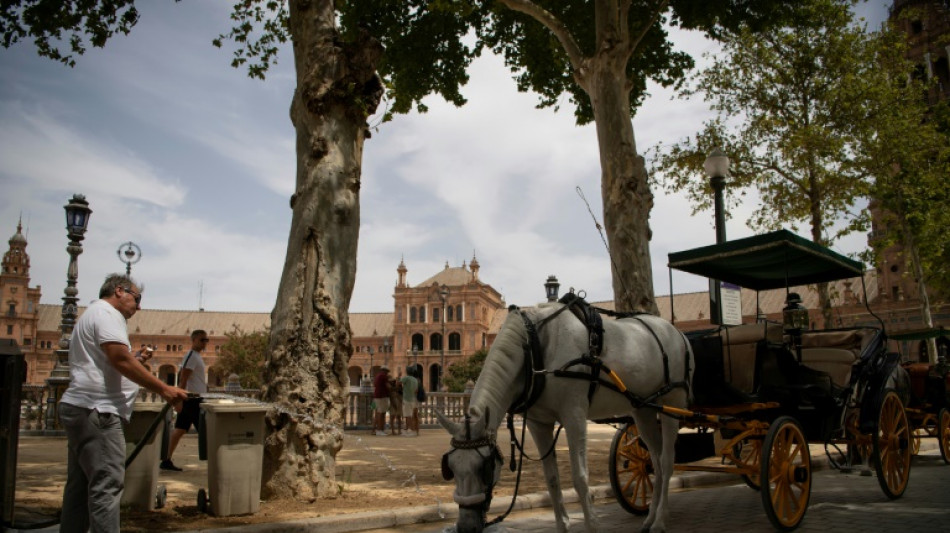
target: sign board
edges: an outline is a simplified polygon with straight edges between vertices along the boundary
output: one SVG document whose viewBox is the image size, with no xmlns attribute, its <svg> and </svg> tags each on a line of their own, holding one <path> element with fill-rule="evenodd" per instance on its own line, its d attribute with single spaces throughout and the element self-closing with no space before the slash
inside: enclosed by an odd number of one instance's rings
<svg viewBox="0 0 950 533">
<path fill-rule="evenodd" d="M 725 282 L 720 282 L 719 289 L 721 305 L 721 324 L 726 325 L 738 325 L 742 324 L 741 294 L 741 289 L 739 286 Z"/>
</svg>

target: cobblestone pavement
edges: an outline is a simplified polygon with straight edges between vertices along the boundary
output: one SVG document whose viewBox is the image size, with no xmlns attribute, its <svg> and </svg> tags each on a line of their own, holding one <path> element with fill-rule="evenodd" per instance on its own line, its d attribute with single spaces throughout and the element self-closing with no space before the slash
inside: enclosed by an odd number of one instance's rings
<svg viewBox="0 0 950 533">
<path fill-rule="evenodd" d="M 810 503 L 798 532 L 950 532 L 950 465 L 945 464 L 936 450 L 929 450 L 914 458 L 908 487 L 902 498 L 891 501 L 882 493 L 876 477 L 825 470 L 814 473 Z M 709 533 L 736 532 L 751 533 L 775 531 L 765 514 L 760 495 L 740 481 L 732 485 L 692 489 L 670 494 L 672 516 L 666 527 L 672 532 Z M 595 508 L 600 521 L 599 533 L 613 533 L 637 531 L 644 518 L 628 514 L 610 500 L 605 500 Z M 554 522 L 550 507 L 515 513 L 503 522 L 510 533 L 554 532 Z M 440 532 L 451 527 L 451 523 L 409 525 L 397 528 L 371 530 L 366 533 L 407 533 Z M 578 505 L 574 504 L 570 506 L 571 533 L 584 531 L 583 516 Z"/>
</svg>

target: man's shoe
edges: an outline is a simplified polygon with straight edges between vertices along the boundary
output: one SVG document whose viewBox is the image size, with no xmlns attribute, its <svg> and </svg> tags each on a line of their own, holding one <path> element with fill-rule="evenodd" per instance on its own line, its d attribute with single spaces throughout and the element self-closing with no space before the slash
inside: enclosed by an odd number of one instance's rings
<svg viewBox="0 0 950 533">
<path fill-rule="evenodd" d="M 179 472 L 184 470 L 177 466 L 169 459 L 163 459 L 160 464 L 160 469 L 164 470 L 173 471 L 177 471 Z"/>
</svg>

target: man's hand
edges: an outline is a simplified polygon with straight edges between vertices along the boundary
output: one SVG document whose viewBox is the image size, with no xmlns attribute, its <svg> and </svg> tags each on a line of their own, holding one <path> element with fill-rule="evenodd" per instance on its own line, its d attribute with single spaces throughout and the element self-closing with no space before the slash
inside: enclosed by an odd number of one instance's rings
<svg viewBox="0 0 950 533">
<path fill-rule="evenodd" d="M 167 402 L 172 405 L 176 412 L 181 412 L 184 402 L 188 397 L 188 393 L 186 390 L 172 386 L 166 386 L 165 390 L 160 393 L 163 399 Z"/>
</svg>

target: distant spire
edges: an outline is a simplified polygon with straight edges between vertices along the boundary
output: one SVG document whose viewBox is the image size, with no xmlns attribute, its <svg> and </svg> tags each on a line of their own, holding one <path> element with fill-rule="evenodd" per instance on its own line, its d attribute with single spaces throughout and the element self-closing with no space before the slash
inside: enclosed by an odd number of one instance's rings
<svg viewBox="0 0 950 533">
<path fill-rule="evenodd" d="M 450 268 L 449 262 L 447 259 L 445 263 L 444 269 L 447 270 Z"/>
<path fill-rule="evenodd" d="M 478 281 L 478 274 L 480 265 L 475 255 L 475 251 L 473 249 L 473 257 L 470 263 L 470 267 L 472 272 L 472 277 L 473 281 Z"/>
<path fill-rule="evenodd" d="M 406 287 L 406 277 L 407 269 L 404 262 L 404 257 L 401 257 L 400 262 L 397 268 L 398 279 L 397 283 L 397 287 Z"/>
</svg>

